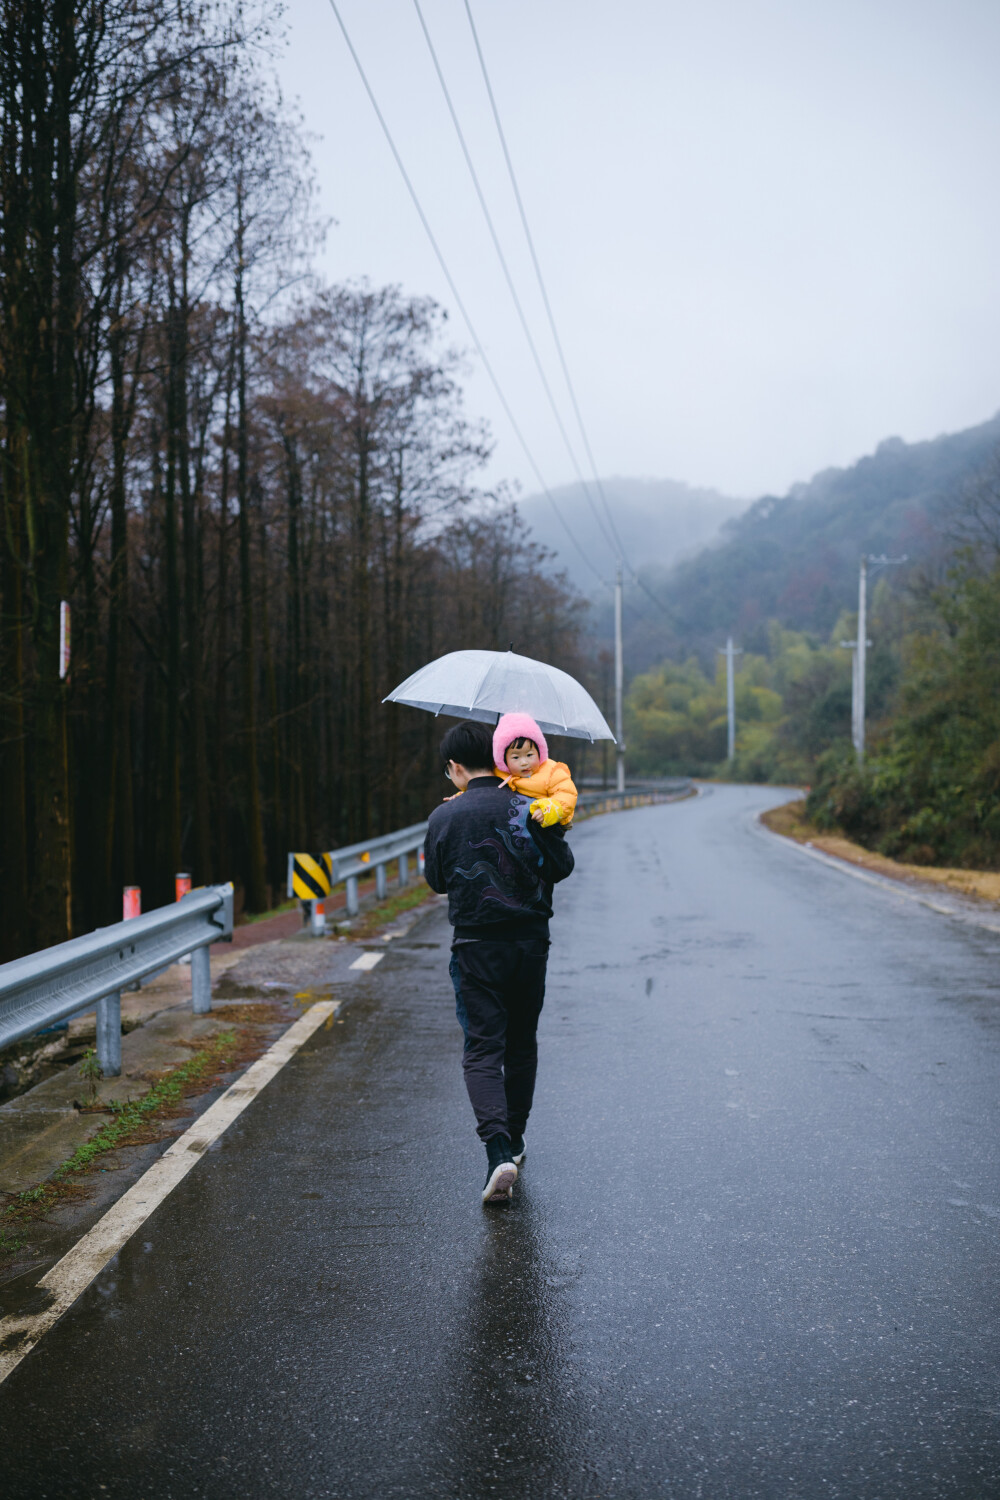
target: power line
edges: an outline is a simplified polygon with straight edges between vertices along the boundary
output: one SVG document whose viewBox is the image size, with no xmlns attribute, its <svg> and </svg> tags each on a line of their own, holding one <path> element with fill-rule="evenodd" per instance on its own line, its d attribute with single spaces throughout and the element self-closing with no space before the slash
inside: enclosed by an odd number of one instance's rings
<svg viewBox="0 0 1000 1500">
<path fill-rule="evenodd" d="M 484 193 L 436 51 L 419 0 L 412 0 L 450 116 L 460 144 L 489 233 L 537 371 L 571 462 L 599 528 L 609 544 L 613 546 L 617 537 L 608 532 L 591 494 L 586 480 L 582 472 L 556 402 L 498 236 Z"/>
<path fill-rule="evenodd" d="M 627 558 L 598 471 L 558 330 L 514 167 L 469 0 L 463 0 L 484 82 L 518 210 L 554 342 L 592 473 L 620 555 L 625 561 L 634 580 L 655 605 L 665 613 L 669 613 L 665 605 L 646 587 Z"/>
<path fill-rule="evenodd" d="M 645 584 L 636 570 L 629 565 L 629 570 L 632 575 L 633 580 L 654 604 L 670 619 L 670 612 L 668 608 Z"/>
<path fill-rule="evenodd" d="M 584 551 L 578 539 L 562 515 L 542 475 L 513 413 L 454 280 L 413 185 L 335 0 L 328 0 L 369 99 L 443 274 L 504 411 L 541 488 L 549 501 L 558 519 L 583 560 L 603 585 L 606 581 Z"/>
<path fill-rule="evenodd" d="M 479 37 L 472 13 L 470 0 L 464 0 L 465 7 L 493 116 L 526 240 L 559 359 L 589 461 L 619 550 L 624 553 L 599 477 L 566 359 L 526 212 Z"/>
</svg>

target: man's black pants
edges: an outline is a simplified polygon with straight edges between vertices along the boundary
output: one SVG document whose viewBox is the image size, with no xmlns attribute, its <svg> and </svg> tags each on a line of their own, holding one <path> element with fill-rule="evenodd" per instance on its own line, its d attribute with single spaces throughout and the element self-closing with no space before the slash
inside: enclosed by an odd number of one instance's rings
<svg viewBox="0 0 1000 1500">
<path fill-rule="evenodd" d="M 485 939 L 458 943 L 453 950 L 450 969 L 455 990 L 457 1016 L 465 1034 L 463 1066 L 466 1085 L 477 1121 L 477 1131 L 483 1142 L 500 1133 L 512 1137 L 524 1132 L 532 1102 L 537 1066 L 537 1025 L 543 1002 L 549 941 L 544 936 L 500 941 Z"/>
</svg>

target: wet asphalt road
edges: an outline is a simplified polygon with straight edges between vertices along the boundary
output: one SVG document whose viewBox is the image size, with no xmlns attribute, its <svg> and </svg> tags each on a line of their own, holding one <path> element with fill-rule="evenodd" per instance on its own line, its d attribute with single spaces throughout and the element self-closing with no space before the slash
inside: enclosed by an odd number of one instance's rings
<svg viewBox="0 0 1000 1500">
<path fill-rule="evenodd" d="M 696 801 L 598 818 L 574 831 L 578 873 L 560 889 L 530 1152 L 511 1208 L 483 1212 L 477 1199 L 484 1165 L 462 1085 L 443 914 L 436 912 L 355 988 L 342 1020 L 307 1044 L 0 1391 L 3 1490 L 12 1497 L 503 1497 L 854 1497 L 877 1500 L 1000 1495 L 997 1292 L 1000 1167 L 997 1154 L 999 940 L 815 864 L 754 827 L 751 813 L 784 798 L 770 789 L 718 788 Z"/>
</svg>

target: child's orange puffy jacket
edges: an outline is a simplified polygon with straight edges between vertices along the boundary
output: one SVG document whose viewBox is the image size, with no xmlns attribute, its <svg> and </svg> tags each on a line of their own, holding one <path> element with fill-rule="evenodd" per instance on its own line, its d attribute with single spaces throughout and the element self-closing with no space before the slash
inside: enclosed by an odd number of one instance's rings
<svg viewBox="0 0 1000 1500">
<path fill-rule="evenodd" d="M 551 801 L 557 810 L 555 816 L 546 818 L 547 823 L 558 822 L 566 827 L 572 822 L 578 795 L 567 764 L 546 759 L 530 777 L 518 777 L 495 767 L 496 774 L 516 791 L 542 803 L 543 811 L 549 811 L 545 806 L 546 801 Z"/>
</svg>

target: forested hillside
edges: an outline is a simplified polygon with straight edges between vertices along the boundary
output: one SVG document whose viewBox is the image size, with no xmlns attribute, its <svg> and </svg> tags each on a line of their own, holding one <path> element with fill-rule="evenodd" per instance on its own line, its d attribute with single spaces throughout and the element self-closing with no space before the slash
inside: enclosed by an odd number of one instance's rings
<svg viewBox="0 0 1000 1500">
<path fill-rule="evenodd" d="M 124 0 L 51 6 L 11 0 L 0 50 L 0 787 L 0 957 L 6 958 L 120 917 L 122 884 L 141 883 L 146 908 L 170 899 L 174 872 L 189 869 L 196 883 L 234 878 L 250 909 L 263 909 L 283 881 L 287 850 L 324 848 L 423 816 L 441 781 L 431 750 L 440 730 L 430 717 L 379 705 L 384 694 L 419 664 L 453 647 L 529 642 L 534 652 L 576 671 L 579 601 L 547 573 L 515 514 L 475 488 L 488 437 L 466 421 L 440 311 L 430 301 L 363 285 L 323 288 L 312 275 L 307 251 L 316 241 L 307 152 L 267 73 L 274 36 L 242 7 Z M 62 602 L 73 611 L 68 674 L 59 673 Z"/>
<path fill-rule="evenodd" d="M 948 518 L 960 491 L 1000 442 L 1000 417 L 966 431 L 910 445 L 892 437 L 849 469 L 825 471 L 781 497 L 764 497 L 723 527 L 720 541 L 670 570 L 641 566 L 641 578 L 663 606 L 659 609 L 634 585 L 629 591 L 626 655 L 632 671 L 642 671 L 664 657 L 682 659 L 694 651 L 707 668 L 715 647 L 732 631 L 748 649 L 765 652 L 769 622 L 826 639 L 842 611 L 856 606 L 858 560 L 863 552 L 908 555 L 912 570 L 944 556 L 948 549 Z M 604 637 L 611 618 L 606 604 L 596 615 L 597 628 Z"/>
</svg>

